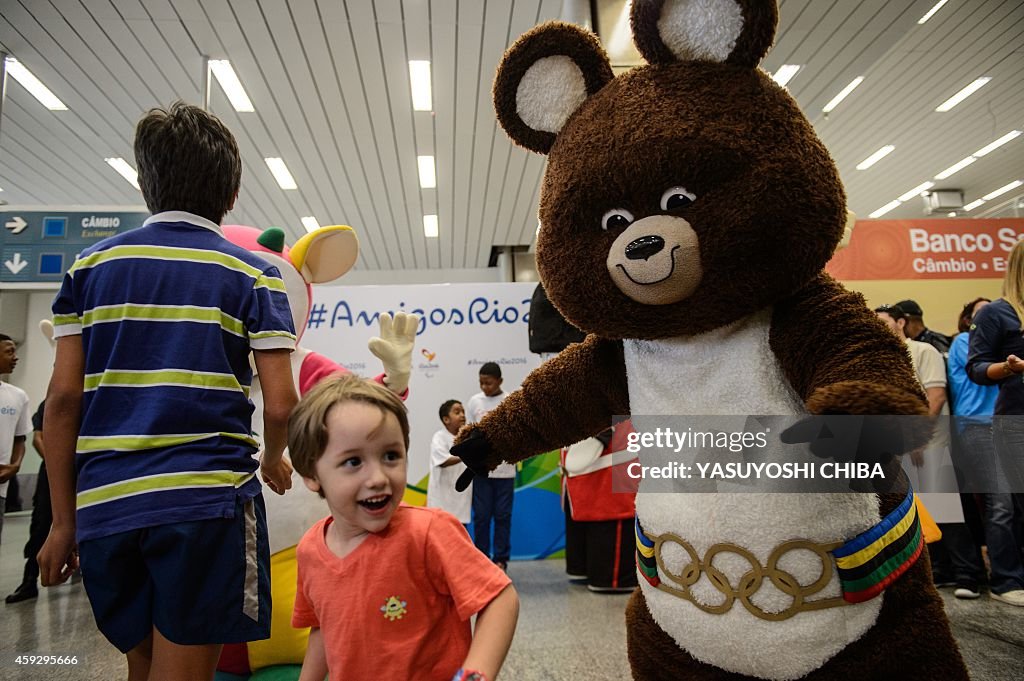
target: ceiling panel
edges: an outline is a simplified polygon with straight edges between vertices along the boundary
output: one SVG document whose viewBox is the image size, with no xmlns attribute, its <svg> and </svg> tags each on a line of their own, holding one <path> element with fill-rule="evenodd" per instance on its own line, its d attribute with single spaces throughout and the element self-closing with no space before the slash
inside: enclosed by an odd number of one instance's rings
<svg viewBox="0 0 1024 681">
<path fill-rule="evenodd" d="M 22 61 L 70 107 L 68 112 L 50 112 L 10 80 L 0 126 L 0 198 L 12 204 L 140 205 L 142 197 L 102 160 L 113 155 L 132 160 L 133 127 L 144 110 L 179 98 L 200 103 L 204 57 L 230 59 L 257 111 L 236 113 L 216 83 L 211 85 L 210 107 L 236 133 L 243 159 L 243 190 L 227 221 L 284 228 L 293 241 L 304 232 L 298 219 L 311 214 L 322 224 L 343 223 L 355 226 L 363 249 L 357 267 L 368 269 L 483 267 L 495 245 L 531 245 L 544 158 L 512 146 L 495 123 L 490 90 L 495 69 L 505 48 L 532 25 L 562 15 L 562 0 L 0 0 L 0 47 Z M 834 156 L 847 189 L 849 206 L 862 217 L 1012 129 L 1024 129 L 1024 0 L 951 0 L 924 26 L 916 23 L 935 0 L 781 0 L 777 43 L 762 64 L 772 73 L 785 62 L 803 66 L 788 87 Z M 967 202 L 1024 175 L 1024 135 L 937 185 L 964 190 Z M 595 0 L 597 27 L 621 71 L 640 60 L 617 22 L 625 8 L 625 0 Z M 409 59 L 428 59 L 432 65 L 433 112 L 412 111 L 407 66 Z M 982 74 L 994 80 L 948 114 L 934 113 L 936 105 Z M 262 159 L 283 157 L 300 187 L 282 191 Z M 434 155 L 437 189 L 419 188 L 416 155 Z M 971 215 L 1014 214 L 1018 190 L 976 210 Z M 827 117 L 820 108 L 857 75 L 866 80 Z M 854 166 L 885 143 L 897 149 L 869 170 L 857 171 Z M 922 202 L 915 197 L 885 216 L 891 218 L 922 216 Z M 423 214 L 439 215 L 440 237 L 426 239 L 421 225 Z"/>
</svg>

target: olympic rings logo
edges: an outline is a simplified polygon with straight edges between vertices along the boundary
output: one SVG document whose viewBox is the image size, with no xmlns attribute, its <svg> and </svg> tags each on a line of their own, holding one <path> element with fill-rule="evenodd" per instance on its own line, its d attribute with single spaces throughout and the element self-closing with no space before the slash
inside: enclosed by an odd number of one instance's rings
<svg viewBox="0 0 1024 681">
<path fill-rule="evenodd" d="M 773 549 L 764 567 L 749 549 L 730 543 L 718 543 L 710 546 L 701 558 L 691 544 L 672 532 L 654 537 L 647 536 L 655 542 L 654 551 L 661 580 L 656 588 L 693 603 L 698 609 L 711 614 L 722 614 L 728 612 L 738 600 L 752 615 L 767 621 L 781 621 L 791 618 L 798 613 L 849 605 L 841 596 L 814 600 L 807 599 L 820 591 L 831 581 L 834 569 L 832 557 L 829 552 L 841 546 L 842 542 L 821 544 L 807 540 L 793 540 L 782 543 Z M 801 585 L 796 577 L 778 566 L 779 560 L 788 552 L 802 549 L 810 550 L 820 559 L 822 568 L 819 578 L 810 585 Z M 769 612 L 752 603 L 751 598 L 764 585 L 766 577 L 778 590 L 792 598 L 792 604 L 778 612 Z M 715 556 L 728 553 L 738 555 L 748 562 L 752 568 L 740 576 L 735 587 L 723 572 L 714 566 Z M 689 590 L 705 573 L 713 587 L 726 597 L 719 605 L 704 604 L 697 600 Z M 666 542 L 680 546 L 688 556 L 689 561 L 678 574 L 669 570 L 663 559 L 663 547 Z"/>
</svg>

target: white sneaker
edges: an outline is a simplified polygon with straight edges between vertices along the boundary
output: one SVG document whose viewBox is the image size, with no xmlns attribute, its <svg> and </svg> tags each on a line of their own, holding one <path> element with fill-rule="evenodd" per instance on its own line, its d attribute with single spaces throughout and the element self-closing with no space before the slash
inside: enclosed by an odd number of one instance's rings
<svg viewBox="0 0 1024 681">
<path fill-rule="evenodd" d="M 973 587 L 961 586 L 954 589 L 954 596 L 959 599 L 977 599 L 981 595 L 977 588 Z"/>
<path fill-rule="evenodd" d="M 1024 590 L 1016 589 L 1000 594 L 992 592 L 990 595 L 993 599 L 1012 605 L 1024 607 Z"/>
</svg>

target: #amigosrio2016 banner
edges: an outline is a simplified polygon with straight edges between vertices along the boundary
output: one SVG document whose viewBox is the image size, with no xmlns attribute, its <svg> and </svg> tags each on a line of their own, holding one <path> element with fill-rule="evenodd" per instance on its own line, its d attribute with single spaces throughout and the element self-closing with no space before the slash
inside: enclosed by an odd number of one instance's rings
<svg viewBox="0 0 1024 681">
<path fill-rule="evenodd" d="M 1001 279 L 1005 271 L 1007 256 L 1015 244 L 1024 237 L 1024 218 L 992 219 L 864 220 L 856 223 L 848 246 L 838 251 L 826 266 L 826 271 L 840 281 L 865 280 L 950 279 Z"/>
<path fill-rule="evenodd" d="M 528 351 L 528 325 L 530 301 L 536 283 L 469 283 L 463 284 L 358 286 L 315 286 L 308 326 L 299 344 L 332 359 L 359 376 L 372 377 L 382 373 L 381 364 L 366 347 L 369 339 L 379 334 L 378 316 L 383 312 L 413 312 L 421 317 L 414 349 L 408 399 L 410 431 L 407 502 L 423 506 L 429 470 L 429 445 L 434 432 L 443 427 L 438 414 L 439 406 L 449 398 L 466 402 L 479 391 L 479 367 L 492 360 L 501 366 L 505 393 L 516 390 L 529 373 L 541 363 L 541 357 Z M 512 525 L 513 558 L 543 558 L 564 547 L 564 523 L 560 506 L 560 480 L 557 452 L 524 461 L 517 472 Z"/>
</svg>

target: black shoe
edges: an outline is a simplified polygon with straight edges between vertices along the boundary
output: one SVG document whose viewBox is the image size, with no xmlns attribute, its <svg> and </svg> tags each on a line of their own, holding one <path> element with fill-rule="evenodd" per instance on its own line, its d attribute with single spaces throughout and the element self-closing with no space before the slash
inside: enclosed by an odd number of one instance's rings
<svg viewBox="0 0 1024 681">
<path fill-rule="evenodd" d="M 588 584 L 587 587 L 589 591 L 597 593 L 630 593 L 635 590 L 636 586 L 599 586 L 592 584 Z"/>
<path fill-rule="evenodd" d="M 6 597 L 5 602 L 9 604 L 17 603 L 23 601 L 37 598 L 38 594 L 38 590 L 35 584 L 29 584 L 23 583 L 11 594 Z"/>
</svg>

